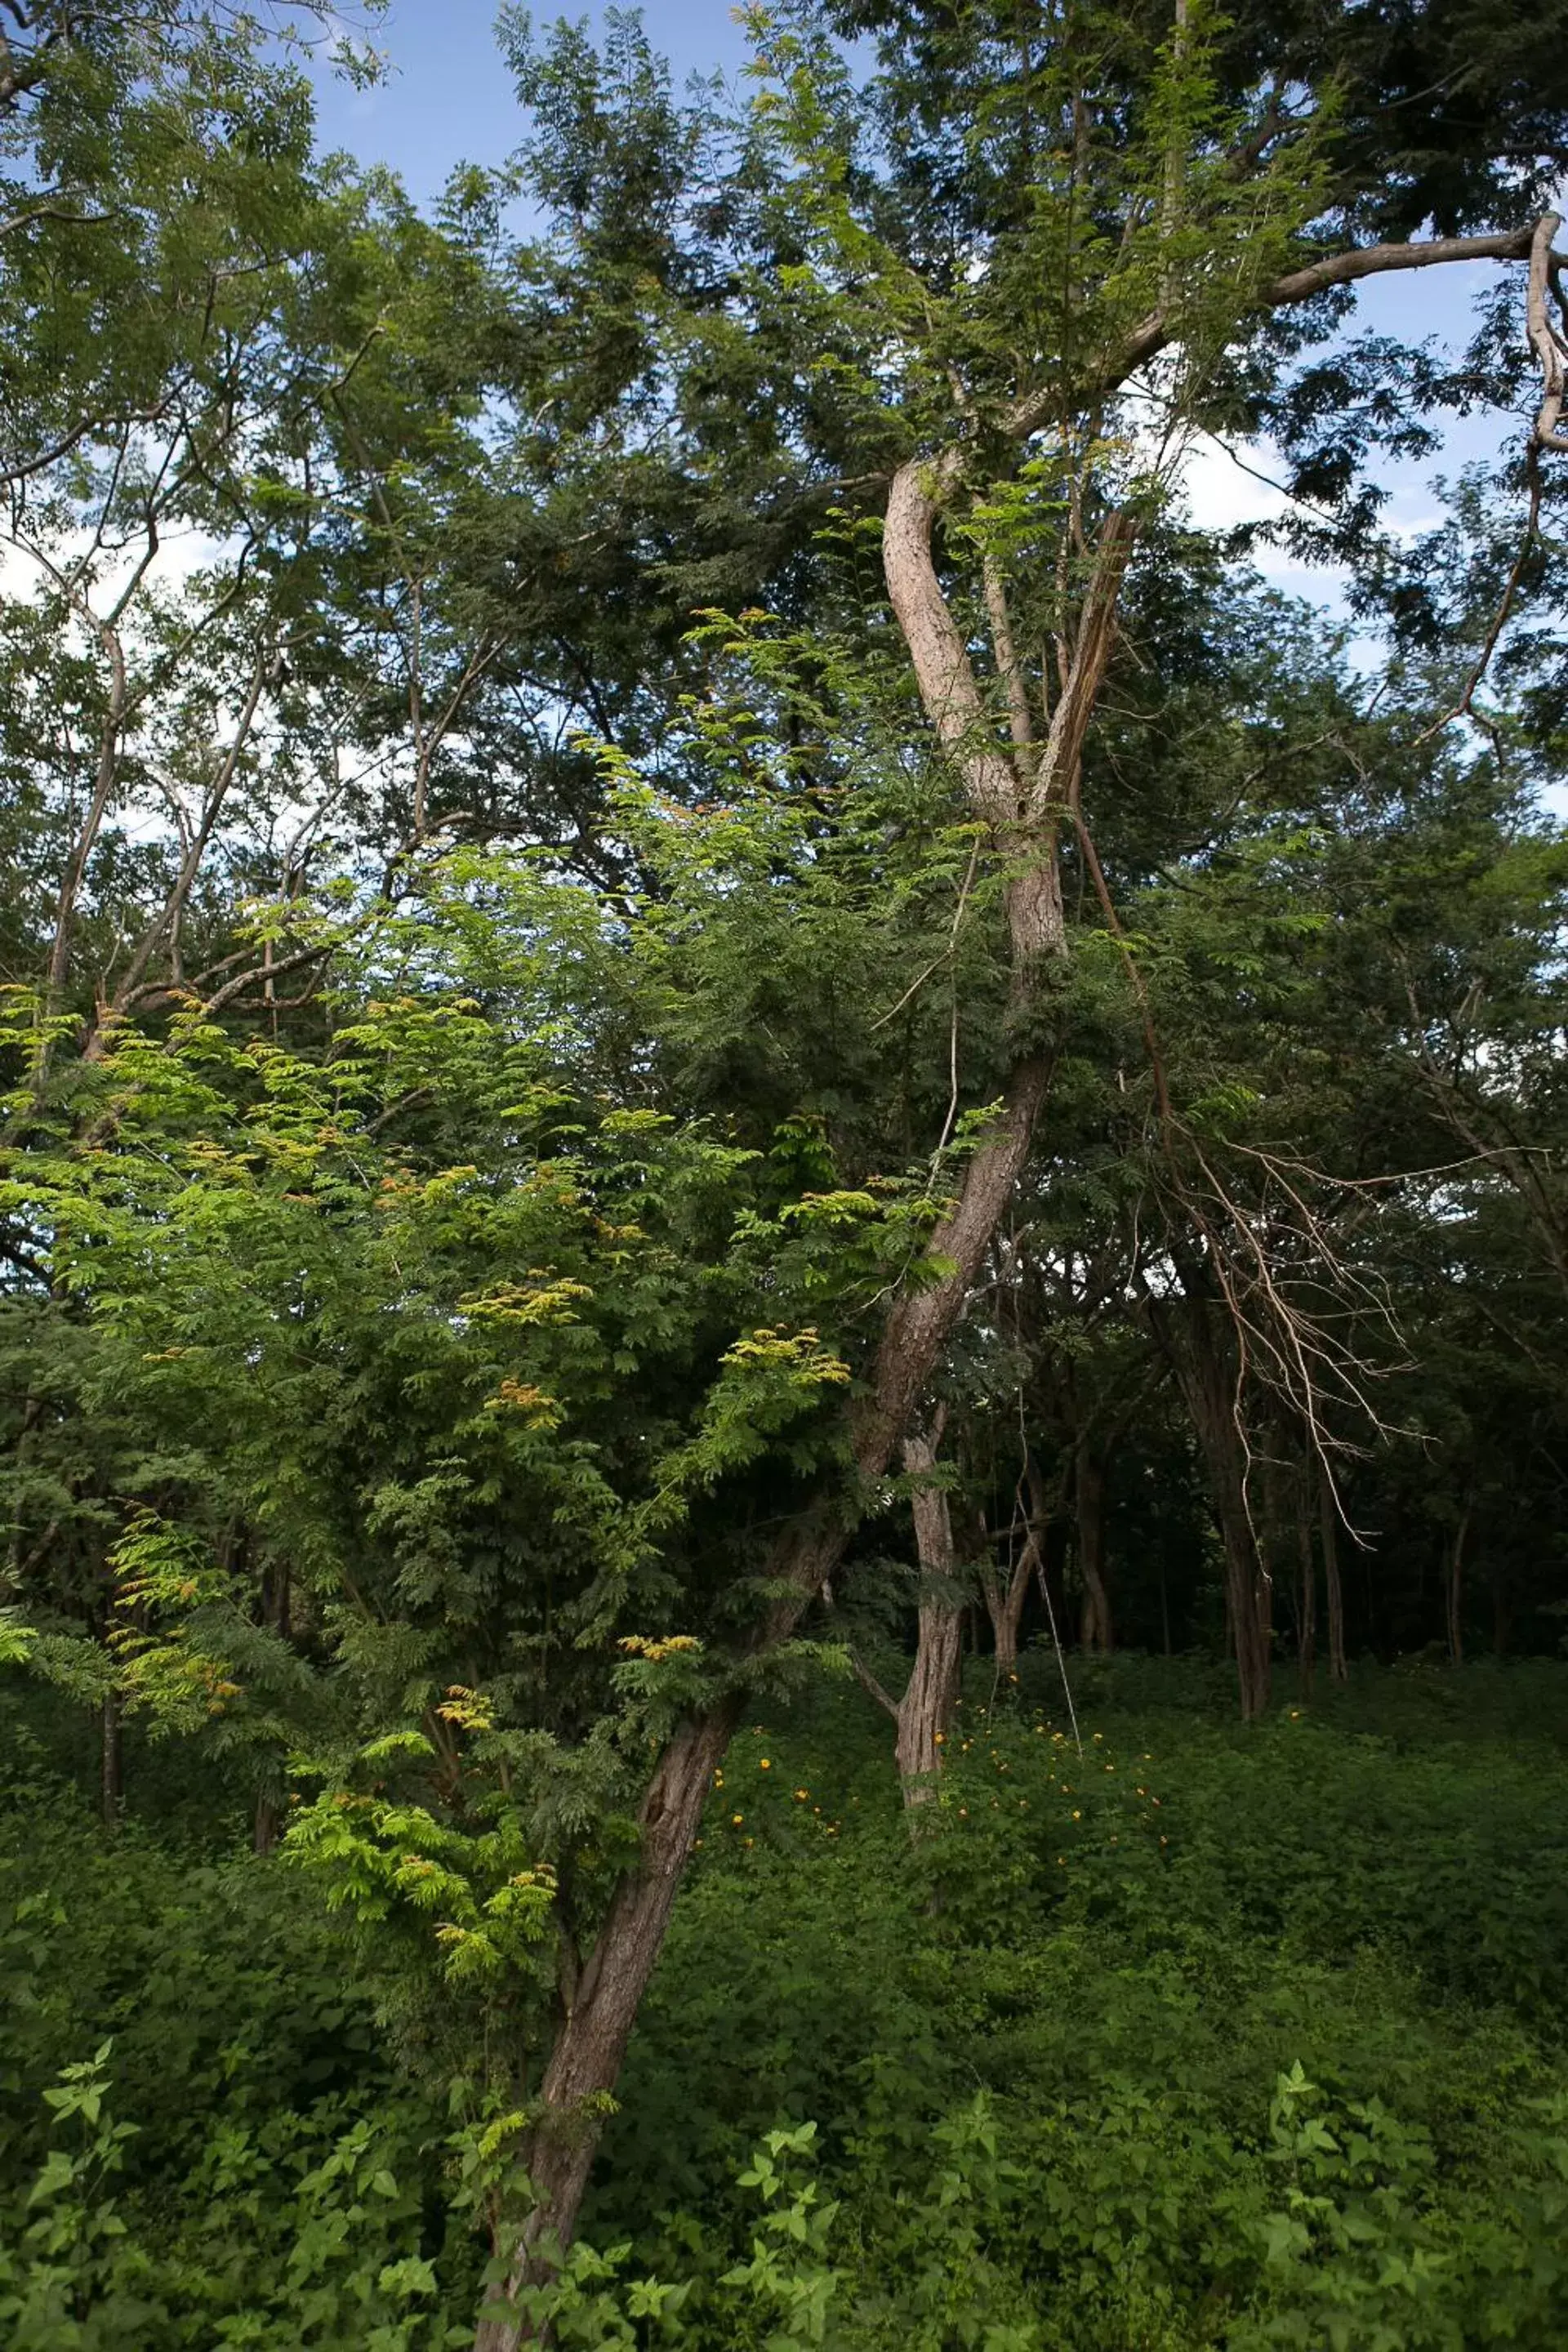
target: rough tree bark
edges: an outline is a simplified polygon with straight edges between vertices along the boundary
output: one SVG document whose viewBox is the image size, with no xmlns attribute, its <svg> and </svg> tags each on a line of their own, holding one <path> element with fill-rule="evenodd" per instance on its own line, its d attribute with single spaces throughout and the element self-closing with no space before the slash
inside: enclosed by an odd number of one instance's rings
<svg viewBox="0 0 1568 2352">
<path fill-rule="evenodd" d="M 912 1434 L 903 1442 L 903 1465 L 914 1482 L 910 1496 L 921 1580 L 916 1652 L 902 1696 L 896 1700 L 858 1657 L 853 1660 L 858 1679 L 895 1724 L 895 1759 L 906 1809 L 922 1806 L 931 1800 L 959 1693 L 963 1605 L 955 1583 L 957 1561 L 948 1496 L 933 1478 L 942 1419 L 940 1412 L 932 1434 Z"/>
<path fill-rule="evenodd" d="M 1237 1371 L 1229 1349 L 1229 1334 L 1201 1261 L 1182 1265 L 1184 1292 L 1179 1303 L 1145 1297 L 1143 1311 L 1173 1369 L 1203 1458 L 1224 1563 L 1227 1654 L 1235 1657 L 1243 1720 L 1254 1720 L 1267 1709 L 1270 1690 L 1272 1603 L 1271 1581 L 1258 1538 L 1248 1492 L 1248 1457 Z"/>
<path fill-rule="evenodd" d="M 1042 1554 L 1043 1525 L 1032 1523 L 1026 1534 L 1019 1554 L 1005 1583 L 994 1572 L 983 1575 L 983 1592 L 992 1629 L 996 1672 L 1009 1677 L 1016 1672 L 1022 1617 L 1027 1592 Z"/>
<path fill-rule="evenodd" d="M 640 1810 L 641 1847 L 638 1862 L 623 1876 L 577 1985 L 541 2086 L 547 2121 L 531 2135 L 525 2158 L 537 2202 L 520 2231 L 508 2231 L 499 2251 L 510 2264 L 503 2293 L 507 2304 L 549 2272 L 540 2260 L 547 2239 L 569 2240 L 592 2164 L 604 2100 L 617 2078 L 636 2014 L 663 1940 L 676 1893 L 712 1780 L 740 1716 L 740 1699 L 733 1696 L 677 1729 L 661 1756 Z M 476 2352 L 511 2352 L 522 2338 L 519 2320 L 503 2309 L 481 2316 L 475 2340 Z"/>
<path fill-rule="evenodd" d="M 896 1760 L 906 1807 L 917 1807 L 930 1802 L 958 1696 L 962 1612 L 955 1578 L 957 1565 L 948 1495 L 931 1480 L 936 1467 L 935 1447 L 928 1436 L 912 1434 L 903 1442 L 904 1466 L 915 1482 L 910 1497 L 921 1583 L 916 1656 L 904 1694 L 894 1710 Z"/>
</svg>

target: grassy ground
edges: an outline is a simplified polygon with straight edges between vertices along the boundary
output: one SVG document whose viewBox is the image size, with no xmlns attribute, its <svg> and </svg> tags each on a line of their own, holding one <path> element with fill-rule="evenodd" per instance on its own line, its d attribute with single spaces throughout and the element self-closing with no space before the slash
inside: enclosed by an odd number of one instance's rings
<svg viewBox="0 0 1568 2352">
<path fill-rule="evenodd" d="M 585 2218 L 591 2250 L 562 2294 L 561 2341 L 863 2352 L 1250 2352 L 1268 2344 L 1369 2352 L 1568 2344 L 1568 2057 L 1562 2043 L 1568 1931 L 1568 1668 L 1372 1671 L 1247 1731 L 1232 1722 L 1224 1671 L 1196 1662 L 1121 1659 L 1074 1670 L 1080 1755 L 1051 1660 L 1029 1657 L 1016 1688 L 969 1687 L 941 1791 L 912 1843 L 896 1798 L 886 1727 L 854 1686 L 820 1687 L 745 1727 L 725 1768 L 626 2073 Z M 478 2271 L 445 2167 L 443 2117 L 395 2090 L 304 1893 L 195 1840 L 134 1828 L 112 1852 L 42 1761 L 20 1769 L 16 1744 L 0 1832 L 0 1956 L 10 1996 L 0 2036 L 0 2239 L 11 2243 L 11 2336 L 32 2352 L 244 2344 L 406 2351 L 461 2339 Z M 40 2197 L 45 2085 L 112 2034 L 100 2116 L 56 2113 L 52 2145 L 79 2172 Z M 58 2291 L 38 2291 L 40 2217 L 56 2224 Z M 117 2120 L 139 2126 L 117 2152 L 91 2147 Z"/>
</svg>

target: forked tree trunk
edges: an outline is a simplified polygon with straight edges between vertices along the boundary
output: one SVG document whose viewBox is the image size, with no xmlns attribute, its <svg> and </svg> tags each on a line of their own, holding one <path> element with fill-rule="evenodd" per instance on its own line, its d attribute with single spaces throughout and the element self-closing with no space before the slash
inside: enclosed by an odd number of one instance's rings
<svg viewBox="0 0 1568 2352">
<path fill-rule="evenodd" d="M 1349 1679 L 1345 1647 L 1343 1600 L 1338 1546 L 1339 1511 L 1329 1475 L 1319 1466 L 1320 1522 L 1323 1559 L 1330 1679 L 1342 1685 Z"/>
<path fill-rule="evenodd" d="M 934 734 L 962 780 L 971 813 L 1007 870 L 1003 897 L 1012 967 L 1009 1010 L 1025 1035 L 1044 976 L 1067 955 L 1057 834 L 1074 808 L 1083 747 L 1112 648 L 1121 584 L 1139 526 L 1129 509 L 1110 516 L 1094 550 L 1073 640 L 1044 740 L 1037 740 L 1000 583 L 986 583 L 997 671 L 1005 692 L 1011 748 L 1005 748 L 936 571 L 931 541 L 941 505 L 960 489 L 969 452 L 956 443 L 936 457 L 907 460 L 893 476 L 882 534 L 888 592 Z M 618 1885 L 545 2073 L 545 2115 L 527 2150 L 540 2203 L 508 2251 L 510 2282 L 525 2284 L 544 2235 L 570 2238 L 589 2168 L 601 2098 L 613 2088 L 642 1992 L 655 1961 L 709 1783 L 731 1732 L 738 1703 L 729 1698 L 673 1733 L 644 1799 L 640 1857 Z M 1033 1050 L 1013 1070 L 1003 1118 L 967 1165 L 955 1210 L 931 1237 L 931 1255 L 948 1265 L 938 1279 L 898 1299 L 882 1331 L 869 1398 L 854 1412 L 851 1450 L 862 1482 L 885 1475 L 1011 1199 L 1048 1080 L 1048 1057 Z M 1535 232 L 1444 240 L 1333 257 L 1258 289 L 1267 305 L 1290 303 L 1377 268 L 1462 259 L 1531 257 L 1531 289 L 1545 283 L 1556 215 L 1546 215 Z M 788 1637 L 813 1593 L 831 1577 L 844 1549 L 846 1528 L 821 1501 L 784 1537 L 773 1579 L 784 1590 L 756 1637 L 763 1649 Z M 1267 1627 L 1244 1492 L 1239 1521 L 1228 1488 L 1221 1507 L 1246 1709 L 1255 1713 L 1267 1695 Z M 1159 310 L 1121 349 L 1112 378 L 1118 381 L 1165 346 L 1170 330 Z M 1058 391 L 1053 381 L 1042 396 L 1016 403 L 1005 426 L 1020 446 L 1049 419 Z M 479 2328 L 481 2352 L 512 2352 L 520 2329 L 504 2316 Z M 1548 443 L 1561 404 L 1550 395 L 1536 431 Z"/>
<path fill-rule="evenodd" d="M 983 1576 L 983 1592 L 992 1630 L 995 1665 L 998 1674 L 1009 1677 L 1016 1672 L 1023 1612 L 1038 1551 L 1038 1538 L 1033 1530 L 1026 1536 L 1018 1558 L 1005 1582 L 993 1572 Z"/>
<path fill-rule="evenodd" d="M 915 1480 L 910 1497 L 921 1583 L 916 1656 L 904 1693 L 894 1710 L 896 1761 L 906 1807 L 922 1806 L 931 1800 L 959 1691 L 962 1605 L 955 1580 L 956 1560 L 947 1492 L 930 1482 L 936 1466 L 935 1450 L 925 1436 L 910 1436 L 903 1444 L 904 1466 Z"/>
<path fill-rule="evenodd" d="M 960 477 L 962 452 L 941 460 L 907 462 L 893 478 L 882 538 L 888 588 L 931 723 L 962 776 L 971 809 L 1009 866 L 1003 898 L 1011 962 L 1010 1013 L 1026 1025 L 1067 948 L 1056 831 L 1077 787 L 1082 748 L 1114 642 L 1116 604 L 1138 526 L 1130 512 L 1112 514 L 1103 530 L 1046 741 L 1035 744 L 1015 702 L 1013 754 L 996 741 L 968 651 L 937 580 L 931 541 L 938 511 L 933 488 L 945 496 Z M 523 2149 L 537 2200 L 533 2213 L 498 2247 L 507 2265 L 500 2308 L 479 2322 L 475 2352 L 514 2352 L 523 2330 L 504 2304 L 541 2276 L 541 2248 L 571 2239 L 590 2168 L 604 2101 L 616 2084 L 637 2007 L 657 1958 L 709 1784 L 731 1737 L 740 1703 L 728 1698 L 672 1734 L 644 1799 L 640 1858 L 618 1885 L 552 2053 L 542 2085 L 543 2116 Z M 937 1278 L 899 1296 L 882 1329 L 868 1393 L 853 1410 L 850 1449 L 861 1489 L 886 1475 L 1013 1198 L 1050 1079 L 1050 1057 L 1033 1050 L 1014 1065 L 1000 1116 L 968 1160 L 952 1210 L 931 1235 L 930 1255 L 943 1266 Z M 813 1596 L 831 1580 L 847 1539 L 847 1505 L 837 1496 L 819 1499 L 783 1535 L 768 1570 L 779 1596 L 755 1638 L 764 1652 L 788 1637 Z"/>
<path fill-rule="evenodd" d="M 1012 1676 L 1016 1672 L 1022 1617 L 1030 1584 L 1043 1558 L 1048 1520 L 1047 1489 L 1032 1460 L 1025 1469 L 1031 1514 L 1019 1553 L 1005 1581 L 989 1564 L 982 1573 L 982 1588 L 993 1634 L 994 1660 L 998 1675 Z"/>
<path fill-rule="evenodd" d="M 1084 1589 L 1080 1624 L 1081 1642 L 1086 1649 L 1110 1653 L 1113 1645 L 1113 1628 L 1105 1567 L 1104 1538 L 1104 1467 L 1089 1444 L 1079 1447 L 1075 1461 L 1075 1498 L 1079 1568 Z"/>
</svg>

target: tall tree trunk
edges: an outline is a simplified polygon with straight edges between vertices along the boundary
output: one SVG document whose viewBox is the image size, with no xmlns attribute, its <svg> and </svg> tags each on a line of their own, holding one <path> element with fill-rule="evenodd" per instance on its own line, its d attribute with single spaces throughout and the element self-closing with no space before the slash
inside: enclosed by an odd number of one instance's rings
<svg viewBox="0 0 1568 2352">
<path fill-rule="evenodd" d="M 122 1706 L 119 1691 L 111 1689 L 106 1694 L 100 1711 L 100 1802 L 104 1825 L 111 1833 L 120 1828 L 123 1812 L 123 1763 Z"/>
<path fill-rule="evenodd" d="M 1319 1474 L 1320 1524 L 1323 1556 L 1330 1679 L 1342 1685 L 1349 1679 L 1345 1647 L 1343 1602 L 1338 1544 L 1339 1512 L 1331 1480 L 1320 1464 Z"/>
<path fill-rule="evenodd" d="M 1470 1516 L 1468 1507 L 1461 1517 L 1447 1562 L 1446 1592 L 1447 1643 L 1449 1662 L 1456 1665 L 1463 1664 L 1464 1656 L 1463 1626 L 1463 1559 Z"/>
<path fill-rule="evenodd" d="M 1301 1489 L 1296 1517 L 1299 1560 L 1298 1647 L 1300 1690 L 1304 1702 L 1311 1699 L 1315 1676 L 1317 1621 L 1316 1565 L 1312 1529 L 1307 1507 L 1307 1489 Z"/>
<path fill-rule="evenodd" d="M 1108 1653 L 1113 1646 L 1113 1626 L 1105 1569 L 1104 1540 L 1104 1470 L 1091 1445 L 1084 1442 L 1077 1449 L 1074 1470 L 1078 1562 L 1084 1590 L 1080 1623 L 1081 1639 L 1084 1648 Z"/>
<path fill-rule="evenodd" d="M 1270 1581 L 1255 1532 L 1247 1486 L 1247 1457 L 1233 1368 L 1212 1324 L 1214 1305 L 1195 1286 L 1186 1297 L 1183 1337 L 1170 1350 L 1204 1459 L 1224 1560 L 1227 1630 L 1236 1662 L 1242 1719 L 1254 1720 L 1266 1712 L 1270 1696 L 1272 1607 Z"/>
<path fill-rule="evenodd" d="M 1222 1469 L 1217 1475 L 1215 1503 L 1225 1560 L 1226 1605 L 1236 1657 L 1240 1713 L 1245 1721 L 1256 1720 L 1267 1712 L 1271 1690 L 1271 1588 L 1248 1514 L 1241 1476 Z"/>
</svg>

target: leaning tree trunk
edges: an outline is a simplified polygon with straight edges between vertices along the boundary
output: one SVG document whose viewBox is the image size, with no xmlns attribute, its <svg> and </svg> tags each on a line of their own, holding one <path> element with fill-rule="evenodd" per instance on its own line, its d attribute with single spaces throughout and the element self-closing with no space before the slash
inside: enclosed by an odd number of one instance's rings
<svg viewBox="0 0 1568 2352">
<path fill-rule="evenodd" d="M 659 1949 L 709 1789 L 739 1717 L 740 1700 L 729 1697 L 679 1727 L 663 1751 L 642 1803 L 640 1857 L 617 1887 L 556 2040 L 542 2086 L 542 2117 L 526 2137 L 521 2155 L 537 2201 L 521 2225 L 497 2228 L 508 2274 L 478 2326 L 474 2352 L 513 2352 L 525 2338 L 514 2298 L 551 2275 L 550 2252 L 571 2242 L 606 2100 L 617 2079 L 630 2032 Z M 861 1487 L 882 1476 L 962 1309 L 1023 1168 L 1048 1076 L 1045 1064 L 1031 1059 L 1016 1069 L 1002 1116 L 969 1162 L 953 1211 L 932 1235 L 931 1253 L 947 1263 L 941 1279 L 898 1300 L 886 1323 L 868 1394 L 854 1412 L 851 1452 Z M 838 1566 L 849 1535 L 848 1507 L 836 1496 L 805 1510 L 780 1539 L 768 1564 L 767 1580 L 779 1594 L 755 1639 L 760 1649 L 783 1643 Z"/>
<path fill-rule="evenodd" d="M 571 2009 L 556 2041 L 542 2086 L 544 2118 L 528 2138 L 524 2161 L 537 2200 L 521 2229 L 502 2232 L 497 2250 L 510 2264 L 499 2307 L 488 2305 L 475 2336 L 475 2352 L 511 2352 L 523 2337 L 514 2298 L 550 2276 L 548 2241 L 569 2242 L 593 2160 L 605 2098 L 616 2081 L 640 2000 L 661 1948 L 673 1902 L 714 1776 L 740 1716 L 739 1698 L 732 1696 L 679 1728 L 668 1744 L 642 1802 L 640 1858 L 622 1879 L 574 1990 Z"/>
<path fill-rule="evenodd" d="M 1130 512 L 1112 513 L 1102 530 L 1046 740 L 1034 742 L 1005 627 L 995 630 L 1012 710 L 1012 751 L 998 742 L 963 635 L 944 600 L 931 550 L 939 498 L 952 496 L 962 476 L 962 450 L 931 463 L 910 461 L 894 475 L 884 527 L 884 564 L 889 594 L 931 726 L 961 776 L 971 809 L 1008 870 L 1003 896 L 1012 972 L 1008 1011 L 1022 1038 L 1035 1023 L 1039 1000 L 1068 953 L 1057 831 L 1076 791 L 1082 749 L 1114 642 L 1116 604 L 1137 529 Z M 476 2352 L 515 2352 L 523 2325 L 506 2305 L 548 2273 L 541 2256 L 571 2239 L 592 2162 L 600 2114 L 617 2078 L 634 2019 L 656 1960 L 709 1786 L 738 1718 L 738 1701 L 729 1697 L 677 1728 L 660 1758 L 642 1804 L 640 1856 L 617 1886 L 550 2058 L 542 2090 L 543 2113 L 522 2150 L 537 2203 L 523 2225 L 503 2235 L 504 2286 L 476 2334 Z M 882 1330 L 868 1393 L 853 1407 L 850 1435 L 856 1481 L 863 1490 L 886 1475 L 1012 1201 L 1049 1082 L 1051 1057 L 1031 1046 L 1014 1065 L 999 1117 L 967 1161 L 956 1200 L 928 1244 L 941 1274 L 897 1297 Z M 767 1577 L 778 1595 L 754 1640 L 764 1651 L 787 1639 L 813 1596 L 829 1582 L 847 1542 L 849 1505 L 837 1494 L 817 1499 L 779 1539 Z"/>
</svg>

